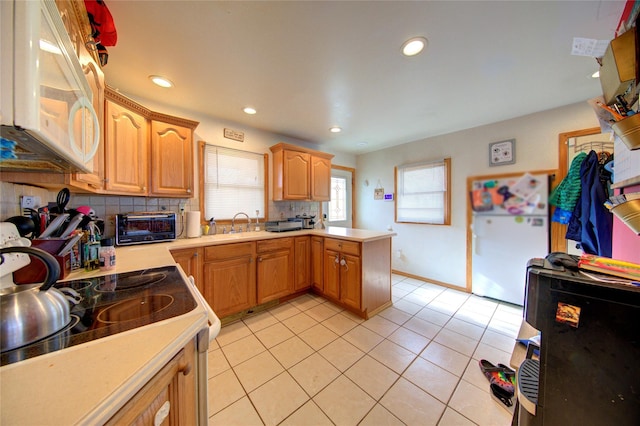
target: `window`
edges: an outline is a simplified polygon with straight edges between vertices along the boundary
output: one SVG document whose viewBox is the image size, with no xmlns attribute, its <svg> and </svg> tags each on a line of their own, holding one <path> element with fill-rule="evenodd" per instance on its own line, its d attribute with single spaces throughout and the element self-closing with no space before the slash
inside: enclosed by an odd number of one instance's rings
<svg viewBox="0 0 640 426">
<path fill-rule="evenodd" d="M 396 198 L 396 222 L 400 222 L 450 225 L 450 157 L 438 161 L 422 163 L 417 163 L 399 166 L 395 168 Z"/>
<path fill-rule="evenodd" d="M 231 219 L 237 212 L 243 212 L 254 218 L 257 210 L 261 217 L 265 217 L 266 202 L 265 171 L 266 155 L 215 146 L 201 143 L 201 159 L 203 181 L 201 191 L 204 218 L 208 220 L 213 217 L 217 219 Z"/>
<path fill-rule="evenodd" d="M 328 221 L 331 222 L 347 220 L 346 192 L 347 179 L 340 177 L 331 177 L 331 199 L 328 205 Z"/>
</svg>

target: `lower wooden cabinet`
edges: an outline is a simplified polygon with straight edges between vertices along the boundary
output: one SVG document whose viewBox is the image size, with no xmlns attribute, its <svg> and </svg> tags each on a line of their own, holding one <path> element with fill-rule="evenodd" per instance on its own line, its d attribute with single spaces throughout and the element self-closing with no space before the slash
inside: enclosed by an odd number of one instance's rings
<svg viewBox="0 0 640 426">
<path fill-rule="evenodd" d="M 260 304 L 286 296 L 293 292 L 293 278 L 294 274 L 293 261 L 293 238 L 280 238 L 276 239 L 261 240 L 257 242 L 257 303 Z"/>
<path fill-rule="evenodd" d="M 299 291 L 311 286 L 311 238 L 308 236 L 294 237 L 294 278 L 293 287 L 294 291 Z"/>
<path fill-rule="evenodd" d="M 203 275 L 204 297 L 212 308 L 220 318 L 233 314 L 252 307 L 256 305 L 256 264 L 254 260 L 256 243 L 252 242 L 240 243 L 204 247 Z"/>
<path fill-rule="evenodd" d="M 188 248 L 184 249 L 172 250 L 171 253 L 174 259 L 183 269 L 187 276 L 193 276 L 197 287 L 200 293 L 204 295 L 204 284 L 201 276 L 202 266 L 203 248 Z"/>
<path fill-rule="evenodd" d="M 191 341 L 170 361 L 120 410 L 108 421 L 106 425 L 120 425 L 124 424 L 145 426 L 150 425 L 193 425 L 197 423 L 196 383 L 195 371 L 196 355 L 195 342 Z"/>
<path fill-rule="evenodd" d="M 290 237 L 266 238 L 260 240 L 172 250 L 175 261 L 181 265 L 186 274 L 194 276 L 198 288 L 217 315 L 221 318 L 247 310 L 261 304 L 283 298 L 310 288 L 315 292 L 365 318 L 391 305 L 391 238 L 363 242 L 311 235 Z"/>
<path fill-rule="evenodd" d="M 324 237 L 311 236 L 311 281 L 313 288 L 321 292 L 323 291 L 324 285 L 324 269 Z"/>
</svg>

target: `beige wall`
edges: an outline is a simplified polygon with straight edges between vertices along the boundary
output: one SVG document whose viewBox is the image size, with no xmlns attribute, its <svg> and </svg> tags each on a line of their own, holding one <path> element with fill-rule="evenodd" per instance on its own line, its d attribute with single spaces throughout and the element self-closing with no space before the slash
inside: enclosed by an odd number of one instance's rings
<svg viewBox="0 0 640 426">
<path fill-rule="evenodd" d="M 556 169 L 558 165 L 558 133 L 598 126 L 595 115 L 587 103 L 583 102 L 514 119 L 405 144 L 363 155 L 357 157 L 356 207 L 358 214 L 358 226 L 366 229 L 385 230 L 391 227 L 398 235 L 393 240 L 393 268 L 399 271 L 461 287 L 466 287 L 466 211 L 467 205 L 466 180 L 467 176 L 506 173 L 533 170 Z M 393 192 L 394 184 L 394 167 L 401 164 L 452 157 L 452 226 L 441 226 L 394 223 L 394 203 L 374 200 L 373 191 L 379 181 L 386 193 Z M 489 143 L 515 138 L 516 164 L 490 167 L 488 163 L 488 147 Z M 369 181 L 369 186 L 364 185 L 365 180 Z"/>
</svg>

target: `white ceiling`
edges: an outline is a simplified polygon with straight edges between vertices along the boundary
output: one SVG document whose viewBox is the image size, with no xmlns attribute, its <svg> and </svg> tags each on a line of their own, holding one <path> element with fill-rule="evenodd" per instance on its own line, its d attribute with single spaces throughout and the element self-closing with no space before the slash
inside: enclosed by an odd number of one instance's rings
<svg viewBox="0 0 640 426">
<path fill-rule="evenodd" d="M 104 70 L 108 84 L 128 95 L 237 123 L 241 132 L 245 125 L 319 144 L 323 149 L 356 154 L 499 121 L 581 101 L 601 94 L 599 81 L 588 77 L 599 68 L 594 58 L 570 55 L 573 37 L 611 40 L 621 15 L 625 1 L 227 1 L 136 1 L 106 0 L 118 30 L 118 46 L 109 47 L 109 61 Z M 430 43 L 425 53 L 413 58 L 402 57 L 400 47 L 405 40 L 418 34 L 427 37 Z M 152 73 L 166 76 L 176 84 L 172 89 L 157 88 L 146 78 Z M 248 104 L 259 111 L 251 117 L 241 111 Z M 328 129 L 335 124 L 342 127 L 344 132 L 332 135 Z"/>
</svg>

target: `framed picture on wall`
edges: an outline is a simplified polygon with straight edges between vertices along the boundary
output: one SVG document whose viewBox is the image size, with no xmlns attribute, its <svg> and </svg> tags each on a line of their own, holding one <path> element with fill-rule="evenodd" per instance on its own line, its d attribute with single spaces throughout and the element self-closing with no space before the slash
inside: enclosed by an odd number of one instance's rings
<svg viewBox="0 0 640 426">
<path fill-rule="evenodd" d="M 489 145 L 489 166 L 495 166 L 511 164 L 515 164 L 515 139 L 511 139 L 503 141 L 491 143 Z"/>
</svg>

